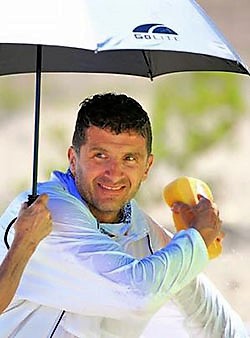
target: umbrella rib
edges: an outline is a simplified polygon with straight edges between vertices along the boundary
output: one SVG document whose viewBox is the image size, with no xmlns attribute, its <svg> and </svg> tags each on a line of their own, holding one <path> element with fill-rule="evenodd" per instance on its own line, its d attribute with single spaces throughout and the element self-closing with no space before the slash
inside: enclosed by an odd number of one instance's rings
<svg viewBox="0 0 250 338">
<path fill-rule="evenodd" d="M 144 60 L 147 66 L 148 72 L 147 70 L 148 77 L 149 77 L 152 82 L 153 80 L 153 75 L 151 65 L 150 59 L 149 59 L 148 55 L 147 55 L 145 50 L 142 51 L 144 59 Z M 148 53 L 149 55 L 149 52 Z"/>
</svg>

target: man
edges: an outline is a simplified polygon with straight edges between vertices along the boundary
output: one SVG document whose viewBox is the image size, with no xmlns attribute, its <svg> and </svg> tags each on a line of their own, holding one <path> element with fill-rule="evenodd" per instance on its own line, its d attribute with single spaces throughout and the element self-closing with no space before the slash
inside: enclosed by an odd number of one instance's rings
<svg viewBox="0 0 250 338">
<path fill-rule="evenodd" d="M 2 313 L 12 300 L 21 278 L 23 272 L 30 258 L 42 239 L 49 234 L 52 228 L 52 224 L 51 215 L 47 207 L 48 197 L 45 193 L 37 198 L 35 202 L 30 206 L 24 203 L 14 224 L 15 232 L 12 244 L 0 267 L 0 288 L 1 292 L 0 303 L 0 313 Z"/>
<path fill-rule="evenodd" d="M 0 337 L 35 338 L 53 337 L 68 338 L 78 337 L 127 338 L 139 337 L 150 319 L 156 311 L 165 305 L 169 314 L 166 319 L 170 324 L 174 317 L 179 316 L 183 330 L 190 331 L 191 337 L 205 336 L 210 337 L 246 337 L 242 322 L 222 297 L 203 276 L 196 277 L 208 263 L 207 247 L 216 237 L 220 231 L 221 224 L 216 206 L 203 197 L 194 209 L 178 202 L 174 207 L 174 212 L 179 212 L 185 222 L 192 215 L 192 225 L 187 222 L 188 230 L 179 232 L 173 237 L 169 234 L 139 208 L 134 198 L 142 182 L 146 179 L 153 161 L 151 150 L 152 139 L 150 122 L 146 113 L 136 101 L 126 96 L 109 93 L 102 95 L 97 95 L 84 101 L 78 114 L 72 145 L 68 150 L 69 170 L 65 173 L 55 171 L 50 181 L 38 185 L 39 194 L 45 192 L 50 196 L 49 204 L 53 219 L 53 231 L 40 245 L 34 254 L 23 276 L 16 299 L 0 318 Z M 14 216 L 20 203 L 28 194 L 23 192 L 10 206 L 0 220 L 1 225 L 7 224 L 10 218 Z M 171 332 L 167 329 L 163 336 L 175 337 L 175 333 Z"/>
</svg>

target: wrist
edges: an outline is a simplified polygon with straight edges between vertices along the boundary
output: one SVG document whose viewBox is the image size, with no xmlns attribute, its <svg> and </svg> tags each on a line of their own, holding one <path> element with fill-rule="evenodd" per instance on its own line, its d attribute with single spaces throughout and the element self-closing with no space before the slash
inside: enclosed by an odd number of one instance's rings
<svg viewBox="0 0 250 338">
<path fill-rule="evenodd" d="M 215 239 L 217 235 L 213 229 L 209 228 L 202 228 L 200 229 L 196 229 L 200 234 L 204 241 L 207 247 L 208 247 L 212 244 Z"/>
<path fill-rule="evenodd" d="M 23 254 L 24 254 L 28 256 L 31 256 L 35 250 L 37 246 L 37 244 L 26 234 L 18 234 L 16 233 L 13 240 L 11 247 L 16 247 L 14 248 Z"/>
</svg>

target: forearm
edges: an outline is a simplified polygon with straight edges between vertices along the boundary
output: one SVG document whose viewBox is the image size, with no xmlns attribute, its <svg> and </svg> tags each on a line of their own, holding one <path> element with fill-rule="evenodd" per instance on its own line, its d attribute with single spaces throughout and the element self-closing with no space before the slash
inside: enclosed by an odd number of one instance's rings
<svg viewBox="0 0 250 338">
<path fill-rule="evenodd" d="M 22 284 L 18 291 L 19 298 L 26 299 L 56 308 L 63 308 L 75 313 L 102 316 L 104 312 L 108 317 L 114 318 L 126 316 L 131 313 L 142 315 L 153 313 L 164 304 L 166 298 L 170 297 L 190 282 L 204 267 L 208 260 L 205 245 L 199 234 L 195 230 L 184 232 L 176 237 L 170 245 L 151 256 L 141 260 L 137 260 L 121 251 L 119 245 L 100 233 L 86 230 L 78 239 L 67 241 L 66 238 L 51 237 L 42 242 L 40 249 L 34 254 L 26 271 L 23 276 Z"/>
<path fill-rule="evenodd" d="M 204 275 L 201 275 L 177 294 L 175 295 L 174 299 L 178 306 L 185 315 L 187 319 L 186 321 L 186 325 L 192 336 L 222 338 L 235 338 L 239 337 L 244 338 L 248 337 L 243 323 L 238 315 L 233 310 L 230 305 L 212 284 Z"/>
<path fill-rule="evenodd" d="M 1 264 L 0 269 L 0 288 L 1 292 L 0 303 L 0 312 L 1 314 L 9 304 L 14 296 L 17 288 L 19 284 L 23 271 L 27 264 L 31 256 L 34 251 L 34 246 L 24 242 L 19 239 L 14 239 L 14 240 L 10 248 Z"/>
<path fill-rule="evenodd" d="M 120 245 L 105 235 L 96 230 L 96 221 L 89 213 L 81 202 L 67 195 L 67 199 L 55 196 L 56 192 L 50 195 L 50 207 L 54 221 L 52 233 L 41 244 L 39 248 L 32 257 L 23 275 L 21 284 L 17 291 L 19 299 L 25 299 L 35 303 L 42 304 L 55 308 L 64 309 L 74 313 L 98 316 L 107 316 L 111 318 L 123 317 L 128 315 L 132 312 L 138 315 L 143 315 L 152 313 L 164 303 L 166 299 L 172 296 L 189 283 L 206 265 L 208 261 L 207 249 L 203 240 L 196 230 L 191 229 L 178 234 L 166 247 L 149 257 L 139 260 L 124 252 Z M 8 212 L 1 217 L 4 224 L 8 224 L 10 215 Z"/>
</svg>

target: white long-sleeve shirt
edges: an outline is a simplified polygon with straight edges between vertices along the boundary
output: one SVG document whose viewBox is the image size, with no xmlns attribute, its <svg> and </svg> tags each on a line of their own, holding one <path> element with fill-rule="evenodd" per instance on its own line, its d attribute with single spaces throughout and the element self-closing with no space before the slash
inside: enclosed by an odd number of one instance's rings
<svg viewBox="0 0 250 338">
<path fill-rule="evenodd" d="M 175 311 L 184 321 L 187 331 L 213 338 L 226 337 L 247 337 L 242 323 L 238 317 L 209 283 L 201 277 L 195 278 L 208 262 L 207 250 L 203 240 L 198 232 L 192 229 L 178 233 L 171 241 L 163 229 L 154 222 L 137 207 L 136 203 L 132 201 L 132 215 L 130 227 L 124 231 L 124 225 L 104 224 L 99 225 L 84 203 L 70 192 L 66 184 L 54 177 L 52 181 L 38 185 L 39 193 L 45 192 L 49 194 L 49 207 L 52 211 L 53 231 L 39 246 L 30 261 L 24 273 L 14 301 L 0 317 L 0 338 L 34 338 L 43 338 L 50 337 L 58 322 L 53 338 L 113 338 L 117 337 L 126 338 L 139 337 L 148 321 L 158 309 L 165 305 Z M 5 228 L 18 211 L 21 203 L 26 199 L 27 193 L 20 195 L 9 207 L 0 219 L 1 229 Z M 113 239 L 102 233 L 99 228 L 116 234 Z M 166 338 L 174 335 L 166 333 Z M 0 253 L 5 254 L 3 246 Z M 219 318 L 218 313 L 224 314 Z M 9 240 L 13 236 L 9 233 Z M 176 310 L 176 303 L 180 310 Z M 58 321 L 62 314 L 62 319 Z"/>
</svg>

